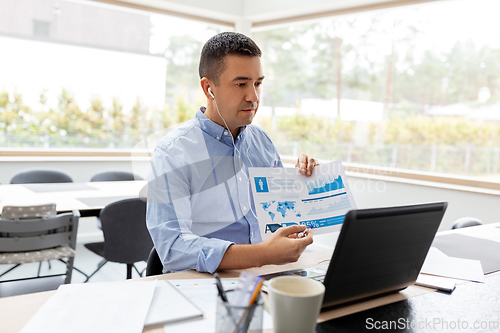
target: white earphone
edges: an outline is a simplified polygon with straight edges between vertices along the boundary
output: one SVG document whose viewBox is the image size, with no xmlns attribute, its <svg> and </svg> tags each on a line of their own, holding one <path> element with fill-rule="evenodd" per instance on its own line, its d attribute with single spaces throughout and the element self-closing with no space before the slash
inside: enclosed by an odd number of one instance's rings
<svg viewBox="0 0 500 333">
<path fill-rule="evenodd" d="M 212 92 L 210 87 L 208 87 L 208 92 L 215 100 L 215 97 L 213 93 Z"/>
</svg>

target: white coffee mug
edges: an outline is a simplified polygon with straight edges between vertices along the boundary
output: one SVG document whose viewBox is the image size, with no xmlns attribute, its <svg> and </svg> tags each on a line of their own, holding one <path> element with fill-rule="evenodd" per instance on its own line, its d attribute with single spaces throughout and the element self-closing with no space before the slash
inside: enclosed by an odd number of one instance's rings
<svg viewBox="0 0 500 333">
<path fill-rule="evenodd" d="M 317 319 L 320 311 L 323 299 L 325 288 L 323 284 L 314 280 L 297 276 L 280 276 L 272 279 L 267 283 L 267 287 L 269 296 L 271 313 L 274 321 L 274 333 L 314 333 Z"/>
</svg>

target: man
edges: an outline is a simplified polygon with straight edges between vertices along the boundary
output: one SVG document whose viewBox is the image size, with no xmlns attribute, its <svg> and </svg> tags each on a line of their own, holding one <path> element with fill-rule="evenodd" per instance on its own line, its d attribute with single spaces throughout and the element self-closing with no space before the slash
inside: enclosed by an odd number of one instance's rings
<svg viewBox="0 0 500 333">
<path fill-rule="evenodd" d="M 207 107 L 200 107 L 194 118 L 166 135 L 155 148 L 149 177 L 147 224 L 156 249 L 164 267 L 164 272 L 191 269 L 211 273 L 219 269 L 239 269 L 272 264 L 281 264 L 296 261 L 307 246 L 313 242 L 311 232 L 298 225 L 278 229 L 271 238 L 263 242 L 261 236 L 251 196 L 248 167 L 283 167 L 279 155 L 268 135 L 261 129 L 251 124 L 260 103 L 261 87 L 264 77 L 261 62 L 261 51 L 251 39 L 241 34 L 226 32 L 213 37 L 204 45 L 201 55 L 199 69 L 201 86 L 207 99 Z M 302 154 L 296 164 L 303 174 L 310 176 L 316 163 L 314 159 Z M 297 236 L 304 231 L 305 237 Z"/>
</svg>

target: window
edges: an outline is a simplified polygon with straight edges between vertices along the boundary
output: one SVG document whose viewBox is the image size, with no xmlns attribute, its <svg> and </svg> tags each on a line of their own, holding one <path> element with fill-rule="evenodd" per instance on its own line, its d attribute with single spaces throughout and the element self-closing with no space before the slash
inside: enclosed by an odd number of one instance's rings
<svg viewBox="0 0 500 333">
<path fill-rule="evenodd" d="M 265 93 L 258 121 L 270 134 L 283 155 L 295 155 L 299 152 L 307 152 L 320 158 L 369 165 L 500 179 L 500 42 L 496 35 L 500 28 L 500 22 L 495 15 L 500 9 L 499 4 L 493 0 L 462 0 L 431 3 L 333 17 L 312 23 L 297 23 L 284 27 L 255 30 L 252 37 L 262 46 L 266 72 Z"/>
<path fill-rule="evenodd" d="M 200 86 L 195 83 L 199 53 L 205 39 L 222 29 L 204 23 L 88 1 L 18 0 L 2 0 L 0 4 L 0 100 L 0 148 L 133 148 L 137 142 L 151 134 L 191 116 L 199 105 L 201 92 L 192 88 Z"/>
</svg>

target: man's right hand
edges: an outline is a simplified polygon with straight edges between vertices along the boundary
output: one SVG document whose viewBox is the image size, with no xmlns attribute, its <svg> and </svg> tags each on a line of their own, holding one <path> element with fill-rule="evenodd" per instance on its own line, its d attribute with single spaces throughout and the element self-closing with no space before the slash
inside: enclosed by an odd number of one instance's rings
<svg viewBox="0 0 500 333">
<path fill-rule="evenodd" d="M 258 244 L 263 247 L 263 257 L 264 261 L 263 265 L 268 264 L 284 264 L 297 261 L 307 246 L 313 243 L 312 231 L 305 226 L 301 225 L 294 225 L 291 226 L 279 228 L 272 236 L 262 243 Z M 305 232 L 305 236 L 300 238 L 296 235 L 301 232 Z"/>
</svg>

